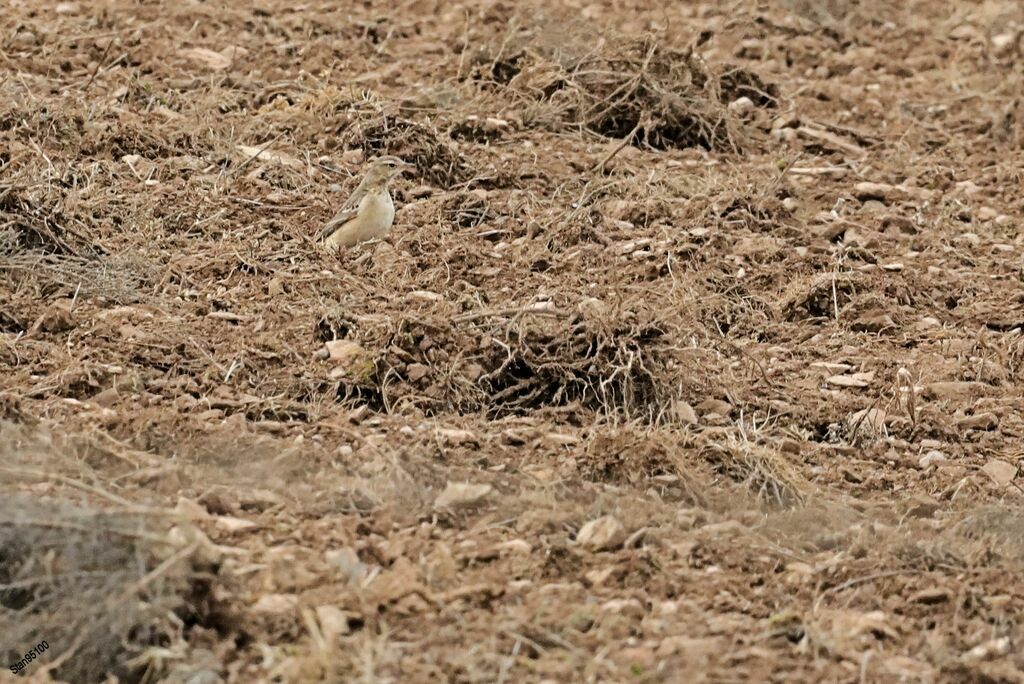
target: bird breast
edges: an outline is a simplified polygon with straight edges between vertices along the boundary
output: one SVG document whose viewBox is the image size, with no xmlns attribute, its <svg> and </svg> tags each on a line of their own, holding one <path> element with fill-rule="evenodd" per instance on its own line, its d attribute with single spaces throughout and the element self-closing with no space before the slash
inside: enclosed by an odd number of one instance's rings
<svg viewBox="0 0 1024 684">
<path fill-rule="evenodd" d="M 360 218 L 364 217 L 368 226 L 374 231 L 387 231 L 393 223 L 395 215 L 395 207 L 390 193 L 385 189 L 375 192 L 370 192 L 365 196 L 360 204 L 359 211 Z"/>
</svg>

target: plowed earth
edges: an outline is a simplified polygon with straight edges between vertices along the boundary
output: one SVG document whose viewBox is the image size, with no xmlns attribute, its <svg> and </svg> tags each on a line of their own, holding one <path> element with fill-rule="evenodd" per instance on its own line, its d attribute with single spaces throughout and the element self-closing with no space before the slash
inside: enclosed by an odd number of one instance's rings
<svg viewBox="0 0 1024 684">
<path fill-rule="evenodd" d="M 0 649 L 12 666 L 43 641 L 49 646 L 21 670 L 39 682 L 1023 682 L 1024 527 L 1019 463 L 1024 455 L 1024 193 L 1024 10 L 1013 0 L 801 3 L 507 2 L 11 2 L 0 16 Z M 388 239 L 327 255 L 311 239 L 354 187 L 369 157 L 386 152 L 414 164 L 394 188 L 398 219 Z"/>
</svg>

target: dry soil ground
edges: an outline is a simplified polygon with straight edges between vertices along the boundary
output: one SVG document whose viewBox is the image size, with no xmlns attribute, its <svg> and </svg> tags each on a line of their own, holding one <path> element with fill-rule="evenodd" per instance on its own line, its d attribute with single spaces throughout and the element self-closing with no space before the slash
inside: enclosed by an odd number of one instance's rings
<svg viewBox="0 0 1024 684">
<path fill-rule="evenodd" d="M 1024 454 L 1023 7 L 1013 0 L 621 2 L 128 2 L 9 0 L 0 18 L 0 650 L 12 665 L 43 640 L 50 647 L 22 670 L 35 681 L 98 682 L 1024 682 L 1024 509 L 1017 469 Z M 398 218 L 389 240 L 327 256 L 310 239 L 353 187 L 367 157 L 397 153 L 415 166 L 396 186 Z"/>
</svg>

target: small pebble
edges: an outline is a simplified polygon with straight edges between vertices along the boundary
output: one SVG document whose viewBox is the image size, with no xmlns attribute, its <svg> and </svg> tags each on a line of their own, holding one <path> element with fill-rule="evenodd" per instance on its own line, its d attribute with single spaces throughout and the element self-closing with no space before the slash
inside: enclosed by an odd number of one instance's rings
<svg viewBox="0 0 1024 684">
<path fill-rule="evenodd" d="M 346 163 L 351 164 L 362 164 L 365 156 L 361 149 L 346 150 L 341 156 L 342 160 Z"/>
<path fill-rule="evenodd" d="M 749 98 L 745 96 L 738 98 L 729 104 L 729 110 L 738 116 L 744 117 L 751 113 L 755 107 L 754 102 Z"/>
<path fill-rule="evenodd" d="M 931 450 L 919 459 L 919 465 L 921 468 L 926 470 L 933 466 L 936 466 L 948 462 L 947 458 L 941 451 L 935 450 Z"/>
</svg>

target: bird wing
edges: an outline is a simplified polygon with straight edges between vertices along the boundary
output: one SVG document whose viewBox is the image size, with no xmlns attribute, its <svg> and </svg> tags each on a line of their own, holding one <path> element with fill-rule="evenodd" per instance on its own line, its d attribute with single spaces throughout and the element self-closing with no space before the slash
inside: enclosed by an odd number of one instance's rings
<svg viewBox="0 0 1024 684">
<path fill-rule="evenodd" d="M 321 241 L 327 238 L 349 221 L 357 216 L 360 204 L 366 193 L 366 188 L 363 182 L 359 184 L 341 208 L 324 226 L 317 235 L 317 240 Z"/>
<path fill-rule="evenodd" d="M 317 235 L 317 241 L 321 241 L 326 239 L 352 219 L 358 215 L 358 206 L 353 208 L 340 210 L 331 220 L 326 223 Z"/>
</svg>

